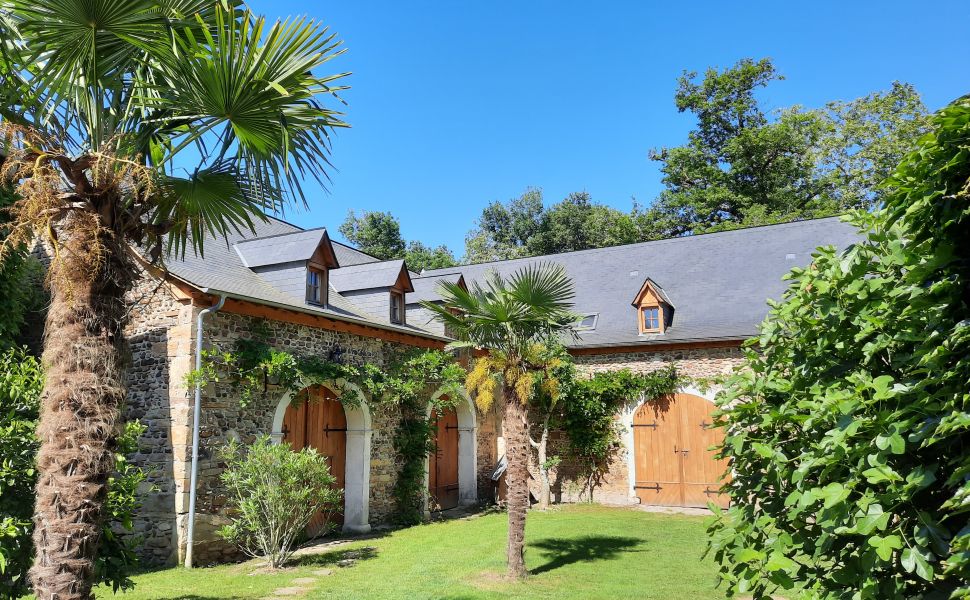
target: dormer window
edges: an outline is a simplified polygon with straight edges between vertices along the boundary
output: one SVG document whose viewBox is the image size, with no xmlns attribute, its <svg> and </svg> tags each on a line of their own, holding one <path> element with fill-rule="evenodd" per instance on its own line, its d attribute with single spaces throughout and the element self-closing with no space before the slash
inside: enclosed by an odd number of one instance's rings
<svg viewBox="0 0 970 600">
<path fill-rule="evenodd" d="M 328 281 L 327 270 L 315 267 L 308 267 L 306 278 L 306 300 L 308 303 L 326 306 L 327 302 Z"/>
<path fill-rule="evenodd" d="M 645 306 L 640 309 L 641 320 L 640 323 L 640 331 L 644 333 L 649 332 L 659 332 L 661 329 L 661 323 L 660 314 L 661 310 L 659 306 Z"/>
<path fill-rule="evenodd" d="M 672 323 L 674 308 L 665 291 L 648 277 L 644 282 L 631 305 L 636 309 L 638 330 L 640 334 L 662 334 Z"/>
<path fill-rule="evenodd" d="M 405 308 L 404 293 L 397 290 L 390 290 L 390 322 L 396 324 L 405 324 Z"/>
</svg>

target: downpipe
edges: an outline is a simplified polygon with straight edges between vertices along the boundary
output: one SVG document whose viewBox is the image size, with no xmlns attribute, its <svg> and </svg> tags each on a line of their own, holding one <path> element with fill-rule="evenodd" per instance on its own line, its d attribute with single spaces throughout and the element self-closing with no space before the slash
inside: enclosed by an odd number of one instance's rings
<svg viewBox="0 0 970 600">
<path fill-rule="evenodd" d="M 197 380 L 195 385 L 194 400 L 191 465 L 190 480 L 189 515 L 187 533 L 187 542 L 185 560 L 185 568 L 193 568 L 193 557 L 194 535 L 197 489 L 198 461 L 200 438 L 201 402 L 202 382 Z M 203 334 L 204 317 L 208 314 L 217 312 L 225 305 L 226 295 L 221 295 L 217 304 L 202 310 L 197 316 L 195 364 L 196 374 L 202 369 Z"/>
</svg>

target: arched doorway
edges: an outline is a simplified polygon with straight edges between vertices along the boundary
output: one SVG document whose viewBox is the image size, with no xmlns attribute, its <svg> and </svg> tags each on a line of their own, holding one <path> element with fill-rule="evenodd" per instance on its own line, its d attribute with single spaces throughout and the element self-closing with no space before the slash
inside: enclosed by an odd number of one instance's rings
<svg viewBox="0 0 970 600">
<path fill-rule="evenodd" d="M 350 389 L 363 399 L 363 392 L 351 383 L 341 380 L 335 383 L 335 388 L 324 386 L 313 386 L 307 389 L 308 394 L 317 394 L 315 402 L 306 402 L 298 396 L 292 403 L 290 394 L 282 398 L 275 411 L 271 436 L 277 443 L 285 440 L 298 449 L 307 445 L 307 440 L 322 453 L 331 458 L 331 472 L 338 476 L 344 490 L 343 525 L 342 530 L 347 533 L 368 533 L 371 528 L 369 523 L 371 419 L 367 404 L 363 401 L 345 404 L 340 402 L 334 389 Z M 337 450 L 339 438 L 343 437 L 343 459 L 328 452 Z M 300 431 L 315 431 L 316 439 Z M 302 430 L 300 423 L 306 423 Z"/>
<path fill-rule="evenodd" d="M 728 498 L 718 492 L 726 469 L 726 462 L 715 457 L 716 451 L 709 449 L 723 441 L 723 429 L 712 427 L 715 405 L 702 397 L 686 393 L 678 393 L 671 396 L 642 404 L 633 414 L 633 454 L 634 492 L 642 504 L 666 506 L 705 507 L 709 501 L 723 507 L 727 506 Z"/>
<path fill-rule="evenodd" d="M 436 426 L 435 432 L 441 443 L 436 444 L 439 452 L 429 456 L 426 463 L 424 508 L 426 515 L 434 508 L 475 505 L 478 501 L 477 478 L 477 420 L 474 406 L 467 394 L 460 390 L 460 398 L 451 409 L 443 411 L 441 417 L 432 414 L 433 401 L 428 404 L 427 414 L 429 418 L 434 418 Z M 432 398 L 448 399 L 440 389 Z"/>
<path fill-rule="evenodd" d="M 297 451 L 310 447 L 316 449 L 318 453 L 326 457 L 331 474 L 335 479 L 335 488 L 345 490 L 346 449 L 347 441 L 347 422 L 343 407 L 329 388 L 317 385 L 304 390 L 287 408 L 283 419 L 282 434 L 282 441 L 289 443 L 292 449 Z M 339 526 L 343 526 L 343 512 L 331 516 L 329 521 L 322 515 L 315 516 L 305 531 L 309 537 L 314 537 L 325 532 L 330 523 Z"/>
<path fill-rule="evenodd" d="M 460 503 L 459 490 L 459 430 L 457 413 L 452 407 L 433 411 L 431 416 L 435 430 L 435 451 L 430 454 L 429 461 L 428 477 L 429 509 L 434 510 L 446 510 L 457 507 Z"/>
</svg>

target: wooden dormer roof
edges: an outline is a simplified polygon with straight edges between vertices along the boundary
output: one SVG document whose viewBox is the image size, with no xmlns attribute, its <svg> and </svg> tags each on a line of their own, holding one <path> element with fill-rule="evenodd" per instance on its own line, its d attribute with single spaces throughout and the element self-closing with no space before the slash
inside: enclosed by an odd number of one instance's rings
<svg viewBox="0 0 970 600">
<path fill-rule="evenodd" d="M 631 305 L 635 307 L 645 306 L 644 305 L 665 303 L 672 308 L 675 307 L 662 287 L 661 287 L 648 277 L 646 278 Z"/>
</svg>

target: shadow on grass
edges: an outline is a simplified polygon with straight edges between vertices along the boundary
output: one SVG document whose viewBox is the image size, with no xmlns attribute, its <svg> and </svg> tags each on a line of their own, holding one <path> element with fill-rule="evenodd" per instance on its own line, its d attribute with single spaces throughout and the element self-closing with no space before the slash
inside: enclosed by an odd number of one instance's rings
<svg viewBox="0 0 970 600">
<path fill-rule="evenodd" d="M 324 567 L 338 565 L 342 561 L 358 561 L 371 559 L 377 557 L 379 550 L 375 547 L 369 546 L 365 547 L 348 549 L 336 549 L 332 551 L 313 554 L 303 555 L 288 561 L 286 567 L 315 566 Z"/>
<path fill-rule="evenodd" d="M 530 571 L 533 575 L 550 571 L 574 563 L 607 560 L 612 560 L 625 553 L 636 552 L 643 541 L 638 538 L 615 536 L 587 536 L 579 538 L 549 538 L 530 543 L 529 546 L 539 549 L 549 561 Z"/>
</svg>

